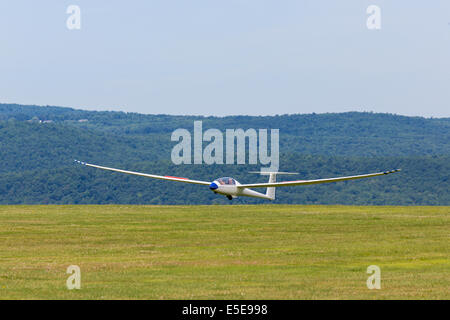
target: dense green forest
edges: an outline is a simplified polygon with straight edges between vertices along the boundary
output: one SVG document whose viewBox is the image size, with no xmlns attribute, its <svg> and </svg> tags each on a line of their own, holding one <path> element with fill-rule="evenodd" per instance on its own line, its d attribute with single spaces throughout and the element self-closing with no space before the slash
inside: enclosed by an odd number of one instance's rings
<svg viewBox="0 0 450 320">
<path fill-rule="evenodd" d="M 299 179 L 321 178 L 399 168 L 404 169 L 401 173 L 371 179 L 313 186 L 278 188 L 276 203 L 331 204 L 450 205 L 450 118 L 429 119 L 385 114 L 351 112 L 334 114 L 311 114 L 301 115 L 205 117 L 191 116 L 147 115 L 134 113 L 85 111 L 68 108 L 0 104 L 0 204 L 67 204 L 71 203 L 192 204 L 229 203 L 226 198 L 214 194 L 205 187 L 160 181 L 108 172 L 77 165 L 72 159 L 144 172 L 182 176 L 210 181 L 217 177 L 231 175 L 243 183 L 264 181 L 264 177 L 252 175 L 247 172 L 260 169 L 257 165 L 173 165 L 170 159 L 172 147 L 177 143 L 170 140 L 171 134 L 176 128 L 184 128 L 193 133 L 193 120 L 203 120 L 203 129 L 216 128 L 222 131 L 235 128 L 280 129 L 280 170 L 299 172 Z M 264 200 L 238 198 L 232 203 L 259 203 Z"/>
</svg>

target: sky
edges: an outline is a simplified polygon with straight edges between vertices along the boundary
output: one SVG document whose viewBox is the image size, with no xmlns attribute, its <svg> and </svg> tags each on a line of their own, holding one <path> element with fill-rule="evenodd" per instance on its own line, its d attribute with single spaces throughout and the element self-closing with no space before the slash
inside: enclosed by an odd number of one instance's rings
<svg viewBox="0 0 450 320">
<path fill-rule="evenodd" d="M 433 117 L 450 117 L 450 0 L 421 1 L 343 0 L 285 0 L 281 1 L 255 0 L 191 0 L 187 1 L 155 0 L 120 1 L 116 0 L 15 0 L 0 2 L 0 103 L 13 103 L 63 106 L 89 110 L 112 110 L 150 114 L 229 115 L 262 115 L 359 111 L 385 112 L 406 115 Z M 67 21 L 71 15 L 66 12 L 70 4 L 80 7 L 80 29 L 68 30 Z M 380 29 L 367 29 L 369 15 L 366 8 L 375 4 L 380 10 Z"/>
</svg>

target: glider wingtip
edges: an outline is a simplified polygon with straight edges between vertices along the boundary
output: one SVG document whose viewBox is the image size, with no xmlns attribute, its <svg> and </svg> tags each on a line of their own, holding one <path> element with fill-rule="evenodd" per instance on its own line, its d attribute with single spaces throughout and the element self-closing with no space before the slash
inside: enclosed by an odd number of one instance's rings
<svg viewBox="0 0 450 320">
<path fill-rule="evenodd" d="M 389 171 L 385 171 L 384 174 L 389 174 L 399 172 L 403 169 L 396 169 Z"/>
<path fill-rule="evenodd" d="M 75 162 L 79 164 L 86 165 L 86 163 L 78 160 L 76 159 L 74 159 L 74 163 Z"/>
</svg>

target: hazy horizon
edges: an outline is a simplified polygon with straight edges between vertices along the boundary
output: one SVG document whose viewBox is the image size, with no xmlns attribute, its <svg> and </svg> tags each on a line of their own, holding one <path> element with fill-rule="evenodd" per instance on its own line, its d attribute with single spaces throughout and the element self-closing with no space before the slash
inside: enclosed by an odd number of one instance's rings
<svg viewBox="0 0 450 320">
<path fill-rule="evenodd" d="M 241 114 L 215 115 L 189 114 L 179 114 L 157 113 L 145 113 L 141 112 L 129 111 L 117 109 L 118 110 L 108 109 L 96 109 L 90 108 L 88 109 L 80 107 L 67 106 L 47 105 L 28 104 L 12 103 L 0 102 L 0 105 L 5 104 L 24 106 L 51 107 L 63 108 L 67 108 L 76 110 L 96 112 L 115 112 L 134 113 L 144 115 L 158 115 L 181 116 L 214 117 L 220 118 L 240 116 L 259 117 L 285 116 L 298 115 L 309 115 L 316 114 L 316 115 L 333 114 L 354 113 L 352 112 L 360 113 L 383 114 L 406 117 L 417 117 L 427 119 L 449 119 L 450 117 L 439 117 L 429 116 L 431 117 L 417 115 L 417 116 L 412 115 L 408 115 L 396 113 L 382 112 L 371 111 L 351 110 L 347 111 L 327 112 L 316 112 L 294 113 L 287 113 L 271 114 L 263 115 Z"/>
</svg>

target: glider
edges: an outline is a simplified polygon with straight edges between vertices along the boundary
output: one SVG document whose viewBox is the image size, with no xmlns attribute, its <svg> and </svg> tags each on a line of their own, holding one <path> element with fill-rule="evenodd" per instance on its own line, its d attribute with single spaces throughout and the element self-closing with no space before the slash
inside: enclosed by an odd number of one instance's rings
<svg viewBox="0 0 450 320">
<path fill-rule="evenodd" d="M 341 177 L 323 179 L 307 180 L 299 180 L 276 182 L 276 175 L 290 175 L 298 173 L 282 172 L 251 172 L 254 173 L 258 173 L 262 175 L 269 175 L 269 181 L 265 183 L 242 184 L 230 177 L 225 177 L 219 178 L 211 182 L 206 181 L 194 180 L 186 178 L 171 176 L 163 176 L 136 172 L 90 164 L 82 161 L 74 160 L 78 163 L 83 165 L 100 169 L 151 178 L 172 181 L 176 181 L 193 184 L 203 185 L 207 185 L 214 193 L 224 195 L 230 200 L 237 197 L 242 196 L 252 197 L 273 200 L 275 199 L 275 188 L 278 187 L 291 186 L 306 185 L 326 183 L 366 178 L 386 175 L 401 171 L 401 169 L 367 174 Z M 249 189 L 251 188 L 267 188 L 265 194 Z"/>
</svg>

